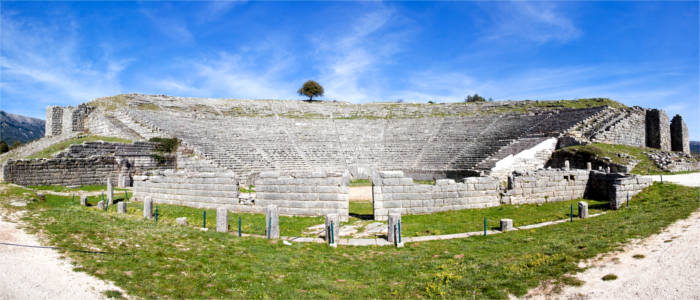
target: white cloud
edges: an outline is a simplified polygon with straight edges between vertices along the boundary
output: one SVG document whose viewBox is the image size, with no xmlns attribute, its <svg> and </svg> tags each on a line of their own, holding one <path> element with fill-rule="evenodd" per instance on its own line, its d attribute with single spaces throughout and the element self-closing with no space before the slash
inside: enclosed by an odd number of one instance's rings
<svg viewBox="0 0 700 300">
<path fill-rule="evenodd" d="M 581 31 L 574 25 L 572 21 L 559 11 L 557 4 L 550 2 L 532 2 L 518 1 L 516 2 L 507 2 L 499 5 L 496 13 L 492 15 L 491 29 L 487 31 L 487 39 L 523 39 L 543 43 L 552 41 L 565 42 L 577 38 L 581 35 Z"/>
<path fill-rule="evenodd" d="M 346 34 L 336 38 L 332 38 L 332 33 L 327 33 L 314 43 L 323 45 L 318 52 L 321 67 L 319 69 L 319 82 L 324 86 L 326 98 L 363 102 L 381 97 L 386 88 L 381 86 L 377 79 L 381 67 L 391 63 L 391 57 L 402 50 L 402 42 L 411 32 L 410 26 L 390 8 L 382 6 L 360 17 L 356 23 L 350 24 Z M 402 23 L 401 29 L 396 28 L 395 23 Z M 320 43 L 325 40 L 330 40 L 330 42 Z M 393 31 L 387 32 L 390 27 Z"/>
<path fill-rule="evenodd" d="M 31 99 L 30 103 L 4 103 L 3 106 L 37 105 L 56 104 L 74 104 L 105 95 L 120 93 L 119 75 L 129 63 L 128 60 L 114 59 L 106 51 L 102 51 L 102 56 L 96 59 L 87 59 L 80 53 L 78 27 L 67 14 L 60 22 L 44 22 L 28 19 L 19 19 L 3 13 L 2 18 L 2 46 L 0 50 L 0 68 L 3 84 L 0 88 L 3 94 L 10 94 L 18 98 Z"/>
</svg>

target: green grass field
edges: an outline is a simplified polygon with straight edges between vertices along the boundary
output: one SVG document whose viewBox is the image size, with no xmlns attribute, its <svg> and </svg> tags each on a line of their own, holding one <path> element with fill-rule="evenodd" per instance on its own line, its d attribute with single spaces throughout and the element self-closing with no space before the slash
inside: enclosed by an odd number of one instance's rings
<svg viewBox="0 0 700 300">
<path fill-rule="evenodd" d="M 163 223 L 141 219 L 135 211 L 126 216 L 71 204 L 70 197 L 47 196 L 47 201 L 31 203 L 23 209 L 9 206 L 9 200 L 32 196 L 30 191 L 1 184 L 0 205 L 7 211 L 25 209 L 29 211 L 23 218 L 28 230 L 41 233 L 47 244 L 62 247 L 62 252 L 76 262 L 78 270 L 114 282 L 132 296 L 148 298 L 400 298 L 506 298 L 509 294 L 521 295 L 544 281 L 571 284 L 578 283 L 567 274 L 579 271 L 578 262 L 617 249 L 628 239 L 646 237 L 698 209 L 700 189 L 656 183 L 644 192 L 633 197 L 629 208 L 609 212 L 602 216 L 530 230 L 524 230 L 484 237 L 407 244 L 406 248 L 380 247 L 341 247 L 334 249 L 324 244 L 294 243 L 290 246 L 258 238 L 239 238 L 233 233 L 204 232 L 192 227 L 171 226 L 167 219 L 181 213 L 163 207 Z M 408 226 L 410 218 L 406 216 L 403 222 Z"/>
</svg>

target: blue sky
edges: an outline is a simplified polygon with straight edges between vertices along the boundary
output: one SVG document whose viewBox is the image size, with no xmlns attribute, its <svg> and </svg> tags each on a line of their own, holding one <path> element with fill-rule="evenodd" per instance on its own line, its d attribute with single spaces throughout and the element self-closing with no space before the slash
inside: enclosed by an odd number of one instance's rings
<svg viewBox="0 0 700 300">
<path fill-rule="evenodd" d="M 700 81 L 698 1 L 692 2 L 419 2 L 177 2 L 173 3 L 153 2 L 1 2 L 0 85 L 1 110 L 44 118 L 46 105 L 74 105 L 99 97 L 131 92 L 182 96 L 257 99 L 303 99 L 295 93 L 304 81 L 312 78 L 325 86 L 325 98 L 359 103 L 402 100 L 406 102 L 462 101 L 466 95 L 475 93 L 496 99 L 569 99 L 604 96 L 632 105 L 665 109 L 670 117 L 680 112 L 689 126 L 691 139 L 700 140 Z"/>
</svg>

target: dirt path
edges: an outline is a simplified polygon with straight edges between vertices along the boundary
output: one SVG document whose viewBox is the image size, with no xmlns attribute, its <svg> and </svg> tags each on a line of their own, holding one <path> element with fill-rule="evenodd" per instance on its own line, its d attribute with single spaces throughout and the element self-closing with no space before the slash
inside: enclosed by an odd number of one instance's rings
<svg viewBox="0 0 700 300">
<path fill-rule="evenodd" d="M 559 293 L 553 293 L 550 286 L 542 286 L 533 290 L 524 298 L 539 299 L 700 299 L 700 285 L 697 280 L 700 276 L 700 211 L 692 214 L 689 218 L 678 221 L 659 234 L 629 244 L 620 252 L 608 254 L 588 262 L 589 269 L 575 277 L 585 282 L 582 286 L 576 287 L 570 286 L 566 287 Z M 608 274 L 614 274 L 619 277 L 615 280 L 603 281 L 602 277 Z"/>
<path fill-rule="evenodd" d="M 696 187 L 700 187 L 700 172 L 696 173 L 683 174 L 673 175 L 663 175 L 663 182 L 671 182 L 682 185 Z M 662 175 L 647 175 L 642 177 L 652 178 L 655 181 L 661 181 Z"/>
<path fill-rule="evenodd" d="M 102 292 L 109 290 L 122 291 L 111 284 L 98 279 L 81 272 L 74 272 L 71 264 L 65 259 L 61 259 L 59 254 L 55 249 L 43 248 L 36 237 L 28 234 L 17 228 L 17 224 L 9 222 L 2 216 L 0 216 L 0 299 L 107 299 Z"/>
</svg>

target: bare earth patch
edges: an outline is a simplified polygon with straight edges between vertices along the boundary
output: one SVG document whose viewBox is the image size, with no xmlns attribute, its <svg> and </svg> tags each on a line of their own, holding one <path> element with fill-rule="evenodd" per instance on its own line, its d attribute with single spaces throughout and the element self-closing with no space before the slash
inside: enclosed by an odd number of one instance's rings
<svg viewBox="0 0 700 300">
<path fill-rule="evenodd" d="M 603 255 L 586 263 L 584 267 L 590 267 L 585 272 L 576 274 L 576 278 L 586 283 L 578 287 L 566 286 L 559 293 L 555 292 L 556 288 L 546 284 L 530 291 L 524 298 L 531 299 L 700 299 L 700 285 L 697 281 L 700 276 L 700 231 L 700 211 L 691 214 L 689 218 L 678 221 L 670 226 L 662 232 L 640 241 L 636 241 L 629 244 L 620 252 Z M 618 278 L 614 280 L 605 281 L 601 279 L 608 274 L 615 274 Z"/>
<path fill-rule="evenodd" d="M 110 290 L 123 292 L 121 289 L 111 284 L 80 272 L 75 272 L 69 261 L 60 258 L 60 254 L 56 250 L 48 248 L 41 248 L 41 244 L 35 236 L 27 234 L 17 227 L 16 223 L 9 222 L 0 215 L 0 299 L 105 299 L 103 292 Z"/>
</svg>

